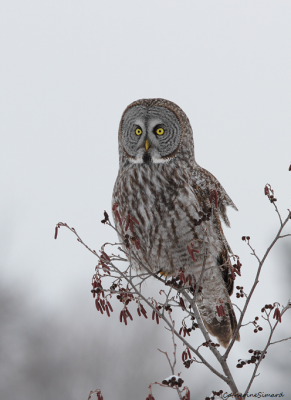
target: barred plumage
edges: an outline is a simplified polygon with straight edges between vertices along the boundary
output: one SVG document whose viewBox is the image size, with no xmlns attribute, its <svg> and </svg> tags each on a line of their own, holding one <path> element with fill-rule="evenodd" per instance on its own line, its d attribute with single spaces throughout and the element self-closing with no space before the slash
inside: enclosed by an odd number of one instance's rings
<svg viewBox="0 0 291 400">
<path fill-rule="evenodd" d="M 122 115 L 119 130 L 119 171 L 113 191 L 113 202 L 118 204 L 120 213 L 125 216 L 129 214 L 140 223 L 134 225 L 134 235 L 140 240 L 140 249 L 135 251 L 142 262 L 155 272 L 161 270 L 170 274 L 177 274 L 179 269 L 199 280 L 203 262 L 203 254 L 207 245 L 207 257 L 201 285 L 203 289 L 196 299 L 199 310 L 207 330 L 216 337 L 223 346 L 227 346 L 237 325 L 236 318 L 229 297 L 233 289 L 233 281 L 229 272 L 229 254 L 231 250 L 224 236 L 220 221 L 220 216 L 229 227 L 229 223 L 226 213 L 226 206 L 236 207 L 221 185 L 214 176 L 197 164 L 194 157 L 194 146 L 192 128 L 186 115 L 175 103 L 162 99 L 143 99 L 130 104 Z M 191 244 L 199 252 L 195 254 L 194 262 L 186 248 Z M 223 303 L 226 316 L 218 316 L 216 306 Z M 211 201 L 214 193 L 217 198 Z"/>
</svg>

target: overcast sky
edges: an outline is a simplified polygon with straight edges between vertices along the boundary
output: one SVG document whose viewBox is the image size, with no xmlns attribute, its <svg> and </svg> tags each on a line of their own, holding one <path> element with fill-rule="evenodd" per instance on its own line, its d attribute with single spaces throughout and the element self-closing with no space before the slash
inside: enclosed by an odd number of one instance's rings
<svg viewBox="0 0 291 400">
<path fill-rule="evenodd" d="M 18 337 L 32 334 L 40 318 L 55 319 L 62 322 L 58 329 L 64 333 L 72 323 L 79 342 L 88 343 L 89 330 L 93 348 L 83 349 L 76 375 L 81 376 L 89 356 L 101 357 L 109 369 L 99 380 L 100 371 L 93 362 L 92 377 L 79 385 L 78 399 L 86 399 L 90 390 L 100 387 L 107 395 L 104 400 L 122 399 L 119 394 L 126 387 L 129 398 L 146 398 L 149 379 L 160 381 L 170 374 L 166 362 L 156 350 L 166 332 L 149 323 L 141 330 L 137 323 L 133 329 L 121 327 L 118 321 L 119 307 L 109 321 L 95 311 L 89 285 L 97 260 L 78 244 L 71 233 L 62 228 L 57 241 L 53 240 L 55 223 L 61 221 L 73 226 L 87 243 L 97 250 L 106 241 L 116 241 L 115 233 L 100 223 L 104 209 L 110 211 L 112 191 L 118 169 L 117 131 L 121 114 L 129 103 L 140 98 L 162 97 L 177 103 L 188 115 L 193 128 L 196 161 L 218 178 L 240 211 L 228 210 L 232 229 L 224 228 L 233 251 L 241 257 L 243 276 L 236 282 L 249 290 L 256 270 L 256 262 L 241 239 L 241 235 L 249 235 L 259 256 L 263 254 L 279 227 L 278 218 L 263 192 L 266 182 L 273 186 L 283 218 L 291 206 L 291 172 L 287 172 L 291 161 L 291 3 L 287 1 L 161 0 L 80 1 L 70 0 L 30 1 L 2 0 L 0 8 L 0 98 L 1 232 L 1 281 L 12 298 L 24 305 L 29 317 Z M 249 313 L 249 318 L 256 317 L 264 304 L 277 301 L 284 305 L 290 297 L 290 256 L 290 240 L 286 238 L 270 255 Z M 279 393 L 288 387 L 284 383 L 291 361 L 290 344 L 285 342 L 272 349 L 252 390 Z M 232 361 L 234 366 L 240 357 L 245 358 L 250 347 L 261 348 L 266 328 L 259 337 L 246 328 L 241 334 L 241 343 L 236 345 Z M 205 368 L 196 364 L 188 374 L 191 393 L 206 396 L 204 380 Z M 251 368 L 233 371 L 243 389 Z M 290 334 L 291 318 L 287 316 L 278 333 L 278 339 Z M 137 362 L 132 373 L 128 353 L 131 346 L 136 346 L 134 352 Z M 112 346 L 105 346 L 102 339 L 107 331 L 110 320 Z M 113 348 L 119 348 L 120 354 L 114 357 L 114 368 L 109 367 Z M 137 390 L 129 380 L 135 378 L 136 370 L 140 373 Z M 218 380 L 209 390 L 227 389 Z M 33 400 L 38 397 L 27 389 L 27 399 Z M 160 371 L 143 379 L 142 372 Z M 166 396 L 156 388 L 156 400 Z M 165 349 L 171 352 L 170 341 L 165 339 Z M 14 400 L 17 383 L 9 392 Z M 152 365 L 161 365 L 164 369 L 153 369 Z M 57 398 L 49 393 L 44 399 Z M 80 324 L 86 328 L 76 333 Z"/>
</svg>

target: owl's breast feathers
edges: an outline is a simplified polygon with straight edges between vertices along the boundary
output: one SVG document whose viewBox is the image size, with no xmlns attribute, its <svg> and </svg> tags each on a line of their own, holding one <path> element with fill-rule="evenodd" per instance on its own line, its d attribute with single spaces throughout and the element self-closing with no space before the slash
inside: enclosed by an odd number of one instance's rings
<svg viewBox="0 0 291 400">
<path fill-rule="evenodd" d="M 153 269 L 157 270 L 159 263 L 162 259 L 161 251 L 169 254 L 165 257 L 169 260 L 173 258 L 173 247 L 170 243 L 175 242 L 175 251 L 183 252 L 183 264 L 186 260 L 187 245 L 194 240 L 199 242 L 206 240 L 216 258 L 220 257 L 224 247 L 227 251 L 231 250 L 224 236 L 219 216 L 221 216 L 225 222 L 229 224 L 226 214 L 226 205 L 235 206 L 223 188 L 213 175 L 198 166 L 192 169 L 177 167 L 173 162 L 166 165 L 162 164 L 153 165 L 133 164 L 128 168 L 119 172 L 115 185 L 113 195 L 113 203 L 118 203 L 120 212 L 125 217 L 130 214 L 140 223 L 135 228 L 135 234 L 144 245 L 141 251 Z M 217 208 L 211 205 L 210 198 L 214 189 L 218 196 Z M 201 218 L 201 213 L 206 214 L 212 211 L 211 220 L 196 224 Z M 171 269 L 168 265 L 167 270 L 177 271 L 178 267 L 173 265 Z"/>
<path fill-rule="evenodd" d="M 230 273 L 229 258 L 228 254 L 231 250 L 224 236 L 219 216 L 229 225 L 226 213 L 226 206 L 235 206 L 217 179 L 207 171 L 197 165 L 192 169 L 179 167 L 173 162 L 166 164 L 132 164 L 124 170 L 119 171 L 113 193 L 113 202 L 118 204 L 120 213 L 124 219 L 129 215 L 135 218 L 139 223 L 134 226 L 134 235 L 140 240 L 140 248 L 136 253 L 137 257 L 153 271 L 161 270 L 175 275 L 180 268 L 198 280 L 202 269 L 205 249 L 207 246 L 207 258 L 202 283 L 203 289 L 201 295 L 197 297 L 197 304 L 206 327 L 210 333 L 217 337 L 222 345 L 226 346 L 231 338 L 236 325 L 236 321 L 229 297 L 233 289 L 233 283 Z M 222 301 L 225 305 L 226 318 L 217 316 L 216 307 L 218 301 Z M 196 251 L 195 256 L 195 261 L 188 255 L 187 246 L 192 242 Z M 217 192 L 217 204 L 211 204 L 210 199 L 212 191 Z M 115 221 L 116 226 L 120 230 L 119 223 Z"/>
</svg>

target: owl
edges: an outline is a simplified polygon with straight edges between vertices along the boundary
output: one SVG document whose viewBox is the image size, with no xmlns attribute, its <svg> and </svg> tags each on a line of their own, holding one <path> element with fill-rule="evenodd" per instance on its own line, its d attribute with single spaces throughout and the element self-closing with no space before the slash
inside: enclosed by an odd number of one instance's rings
<svg viewBox="0 0 291 400">
<path fill-rule="evenodd" d="M 229 256 L 231 251 L 223 232 L 221 220 L 230 227 L 226 211 L 226 206 L 236 207 L 218 180 L 210 173 L 195 162 L 193 134 L 189 120 L 180 107 L 170 101 L 158 98 L 137 100 L 128 106 L 121 117 L 118 136 L 119 144 L 119 172 L 114 186 L 112 202 L 115 208 L 117 203 L 119 215 L 131 217 L 133 234 L 139 241 L 138 249 L 133 246 L 136 257 L 154 273 L 159 272 L 169 276 L 176 275 L 182 270 L 185 275 L 193 278 L 192 282 L 198 282 L 203 267 L 201 283 L 202 290 L 196 295 L 196 302 L 205 327 L 211 335 L 215 336 L 223 347 L 227 347 L 237 325 L 235 314 L 229 297 L 233 291 L 233 276 Z M 120 230 L 117 213 L 113 213 L 116 228 Z M 224 312 L 218 314 L 218 309 L 222 304 Z M 140 267 L 133 259 L 133 267 Z"/>
</svg>

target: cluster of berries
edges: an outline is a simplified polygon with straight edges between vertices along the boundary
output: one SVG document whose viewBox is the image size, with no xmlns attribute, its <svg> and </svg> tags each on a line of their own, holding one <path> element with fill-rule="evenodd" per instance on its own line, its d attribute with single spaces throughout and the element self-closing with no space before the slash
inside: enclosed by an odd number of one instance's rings
<svg viewBox="0 0 291 400">
<path fill-rule="evenodd" d="M 165 307 L 165 310 L 168 311 L 172 312 L 172 309 L 170 305 L 168 303 Z"/>
<path fill-rule="evenodd" d="M 209 221 L 210 220 L 212 211 L 211 208 L 208 208 L 207 212 L 203 213 L 205 212 L 199 211 L 199 213 L 198 214 L 200 218 L 197 220 L 198 219 L 193 219 L 194 226 L 198 226 L 202 224 L 201 223 L 205 221 Z"/>
<path fill-rule="evenodd" d="M 194 361 L 191 356 L 190 350 L 187 346 L 186 350 L 183 351 L 182 355 L 182 359 L 183 363 L 186 368 L 189 368 L 190 366 L 193 362 Z"/>
<path fill-rule="evenodd" d="M 92 288 L 91 293 L 93 293 L 93 297 L 94 299 L 97 293 L 98 296 L 101 292 L 103 298 L 105 295 L 104 296 L 104 291 L 100 280 L 94 280 L 92 283 L 93 290 Z"/>
<path fill-rule="evenodd" d="M 184 381 L 183 379 L 178 377 L 174 375 L 162 381 L 162 384 L 172 387 L 175 386 L 181 387 Z"/>
<path fill-rule="evenodd" d="M 116 296 L 118 300 L 126 305 L 128 305 L 130 301 L 131 301 L 135 298 L 134 297 L 129 291 L 131 289 L 120 288 L 119 291 L 123 293 L 120 293 Z"/>
<path fill-rule="evenodd" d="M 195 318 L 194 316 L 191 316 L 192 324 L 192 330 L 194 330 L 199 327 L 197 323 L 194 322 Z"/>
<path fill-rule="evenodd" d="M 113 292 L 114 292 L 118 285 L 114 283 L 110 286 L 110 290 Z"/>
<path fill-rule="evenodd" d="M 165 283 L 166 286 L 171 286 L 176 289 L 182 288 L 184 284 L 183 280 L 181 280 L 179 275 L 175 276 L 177 277 L 172 277 L 171 280 L 167 280 Z"/>
<path fill-rule="evenodd" d="M 208 341 L 207 341 L 203 343 L 202 342 L 202 346 L 209 347 L 209 346 L 216 347 L 220 347 L 220 344 L 216 343 L 214 343 L 210 340 Z"/>
<path fill-rule="evenodd" d="M 269 304 L 264 306 L 261 310 L 262 313 L 266 311 L 267 314 L 267 311 L 265 310 L 269 309 L 270 311 L 267 315 L 269 315 L 272 310 L 275 308 L 274 315 L 273 314 L 273 319 L 275 319 L 279 322 L 281 323 L 281 313 L 279 308 L 280 304 L 278 303 L 274 303 L 273 305 Z"/>
<path fill-rule="evenodd" d="M 264 194 L 267 196 L 271 203 L 275 202 L 276 201 L 278 200 L 274 197 L 274 189 L 273 191 L 270 184 L 267 184 L 264 189 Z"/>
<path fill-rule="evenodd" d="M 194 296 L 196 289 L 196 283 L 190 287 L 189 290 Z M 198 293 L 201 293 L 203 288 L 200 286 L 199 285 Z"/>
<path fill-rule="evenodd" d="M 243 288 L 243 286 L 236 286 L 236 289 L 240 291 L 237 293 L 236 292 L 236 296 L 237 298 L 244 297 Z"/>
<path fill-rule="evenodd" d="M 258 333 L 256 332 L 261 331 L 264 329 L 261 327 L 260 327 L 256 321 L 260 318 L 259 317 L 255 317 L 255 320 L 253 321 L 254 327 L 255 325 L 254 333 Z"/>
<path fill-rule="evenodd" d="M 179 335 L 181 335 L 183 331 L 183 337 L 186 337 L 186 335 L 190 336 L 190 332 L 192 331 L 192 328 L 187 328 L 186 325 L 184 325 L 180 328 L 179 333 Z"/>
<path fill-rule="evenodd" d="M 215 396 L 220 396 L 223 392 L 223 390 L 221 390 L 217 392 L 216 391 L 212 391 L 213 395 L 214 396 L 208 397 L 206 397 L 205 400 L 214 400 L 215 398 Z"/>
<path fill-rule="evenodd" d="M 129 248 L 130 246 L 130 241 L 128 240 L 131 240 L 134 244 L 136 247 L 138 251 L 140 247 L 140 240 L 133 236 L 129 236 L 127 233 L 124 237 L 124 241 L 126 248 Z"/>
<path fill-rule="evenodd" d="M 242 368 L 244 365 L 249 364 L 255 363 L 260 360 L 262 352 L 263 351 L 257 350 L 253 351 L 255 350 L 250 349 L 249 352 L 249 353 L 253 354 L 249 360 L 243 360 L 239 359 L 238 362 L 239 363 L 235 366 L 238 368 Z M 262 358 L 265 358 L 265 354 L 267 353 L 266 351 Z"/>
<path fill-rule="evenodd" d="M 276 307 L 271 304 L 266 304 L 261 310 L 262 313 L 265 312 L 266 309 L 270 309 L 271 310 L 275 308 Z"/>
</svg>

